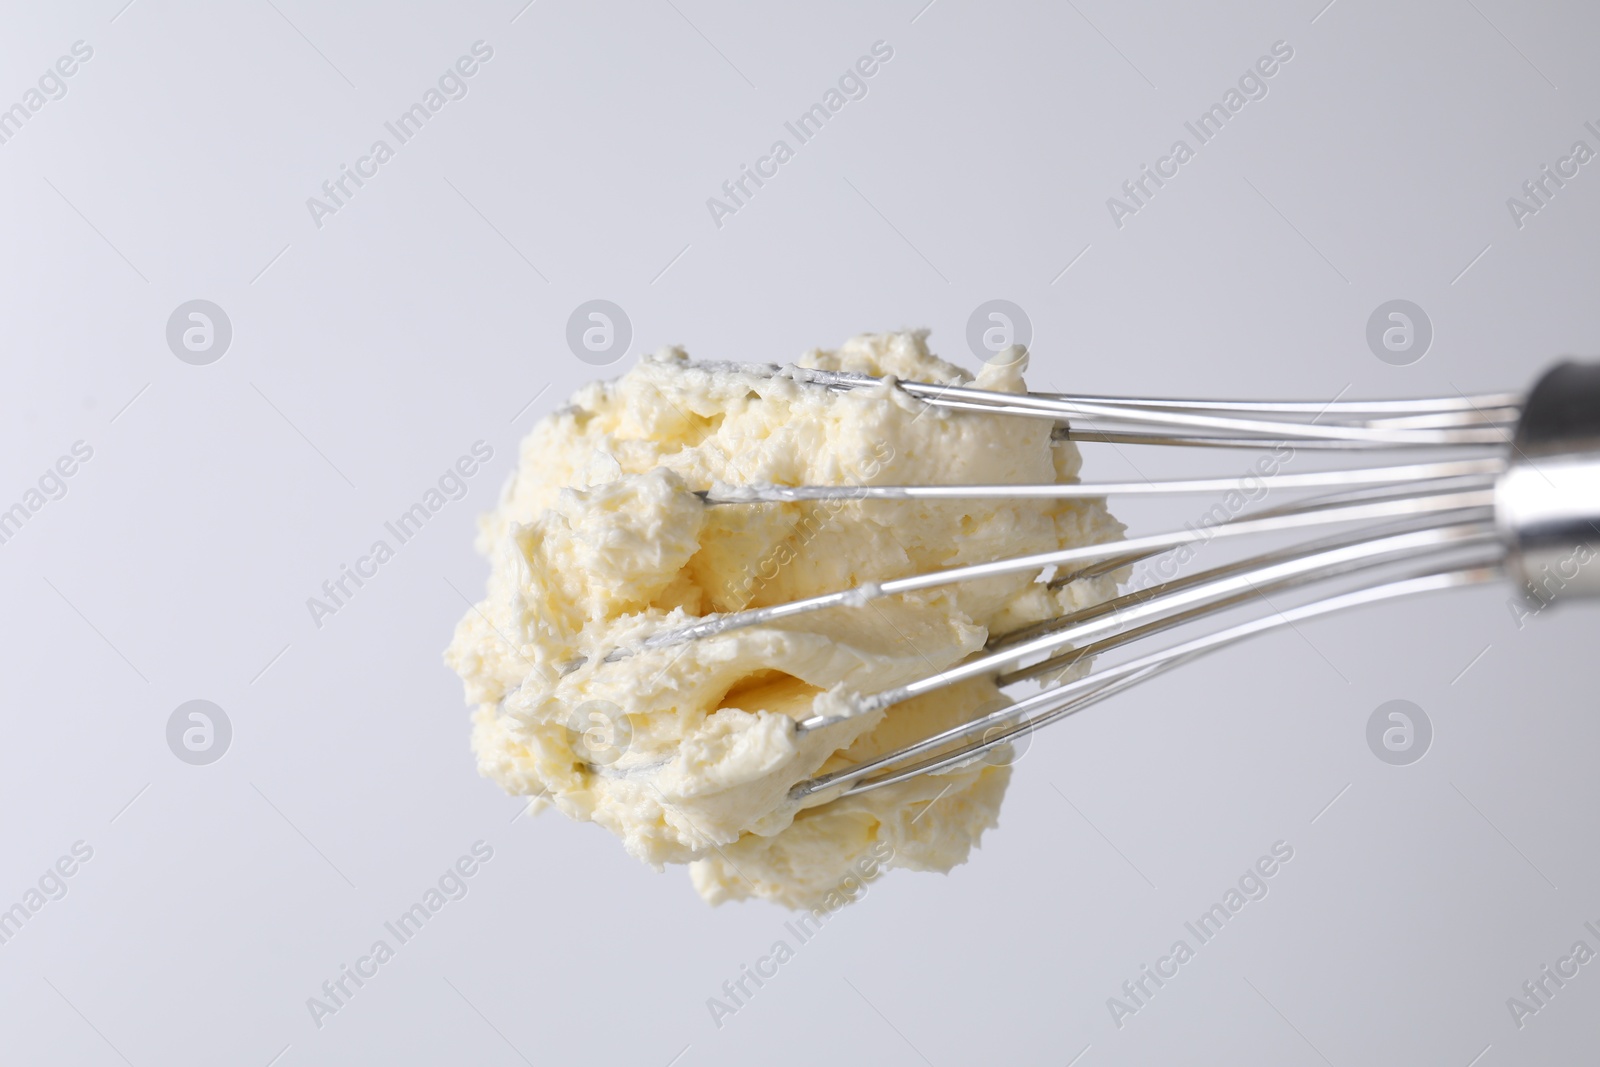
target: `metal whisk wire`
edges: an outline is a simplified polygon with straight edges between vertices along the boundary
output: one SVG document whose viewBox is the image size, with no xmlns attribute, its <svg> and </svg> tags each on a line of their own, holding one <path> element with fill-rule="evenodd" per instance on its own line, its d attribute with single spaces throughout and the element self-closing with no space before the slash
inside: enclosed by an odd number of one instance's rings
<svg viewBox="0 0 1600 1067">
<path fill-rule="evenodd" d="M 1056 568 L 1052 588 L 1203 542 L 1344 528 L 1339 532 L 1176 577 L 1067 615 L 992 637 L 984 649 L 951 667 L 881 692 L 851 696 L 841 708 L 797 722 L 799 733 L 886 708 L 967 679 L 988 675 L 998 687 L 1046 679 L 1040 691 L 890 753 L 801 782 L 789 794 L 794 802 L 816 803 L 956 767 L 1199 656 L 1283 626 L 1389 600 L 1488 582 L 1512 573 L 1527 582 L 1531 559 L 1546 557 L 1586 529 L 1600 531 L 1600 365 L 1563 364 L 1547 374 L 1527 396 L 1511 393 L 1404 400 L 1266 401 L 1190 400 L 1002 392 L 787 366 L 740 363 L 697 366 L 795 380 L 837 391 L 893 387 L 935 408 L 1052 420 L 1056 438 L 1087 442 L 1217 448 L 1269 447 L 1451 453 L 1423 461 L 1274 475 L 1275 491 L 1312 491 L 1308 498 L 1235 515 L 1211 525 L 1002 559 L 877 582 L 779 604 L 716 615 L 648 637 L 639 649 L 661 648 L 831 608 L 859 607 L 879 598 L 1002 575 Z M 1228 492 L 1240 484 L 1236 477 L 1023 485 L 716 486 L 700 494 L 709 505 L 793 504 L 840 500 L 1079 499 Z M 1167 631 L 1210 624 L 1210 632 L 1068 679 L 1081 666 Z M 1315 598 L 1280 609 L 1271 598 L 1322 586 Z M 1216 630 L 1218 615 L 1255 607 L 1258 616 Z M 1590 574 L 1577 591 L 1600 594 L 1600 580 Z M 1543 486 L 1527 475 L 1538 453 Z M 616 649 L 605 660 L 624 658 L 636 650 Z"/>
</svg>

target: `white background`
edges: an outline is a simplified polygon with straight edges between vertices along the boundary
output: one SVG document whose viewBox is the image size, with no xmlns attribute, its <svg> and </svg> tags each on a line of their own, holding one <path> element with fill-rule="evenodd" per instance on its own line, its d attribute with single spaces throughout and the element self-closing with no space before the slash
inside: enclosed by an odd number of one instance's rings
<svg viewBox="0 0 1600 1067">
<path fill-rule="evenodd" d="M 78 439 L 95 455 L 0 551 L 5 742 L 0 748 L 0 906 L 10 905 L 79 839 L 95 854 L 0 953 L 0 1060 L 29 1064 L 1004 1063 L 1545 1064 L 1593 1057 L 1600 964 L 1591 964 L 1519 1031 L 1504 1002 L 1600 920 L 1592 608 L 1552 612 L 1517 629 L 1504 586 L 1392 606 L 1267 637 L 1140 689 L 1035 738 L 984 848 L 949 877 L 895 872 L 809 944 L 719 1030 L 705 1001 L 784 935 L 785 912 L 764 903 L 708 909 L 680 870 L 652 873 L 595 827 L 526 816 L 474 770 L 460 688 L 439 655 L 486 572 L 470 541 L 529 426 L 595 373 L 565 347 L 568 313 L 597 296 L 627 309 L 637 352 L 676 342 L 702 358 L 785 360 L 861 331 L 930 326 L 935 349 L 970 366 L 964 324 L 979 301 L 1013 299 L 1031 315 L 1038 388 L 1230 396 L 1400 396 L 1521 387 L 1556 356 L 1600 349 L 1595 260 L 1600 178 L 1587 168 L 1519 230 L 1505 201 L 1600 119 L 1593 10 L 1577 3 L 1476 0 L 1030 4 L 957 1 L 756 5 L 689 1 L 314 5 L 303 0 L 105 0 L 0 11 L 0 107 L 13 103 L 79 39 L 94 55 L 0 151 L 0 506 L 12 505 Z M 1296 850 L 1271 887 L 1119 1030 L 1105 1003 L 1278 839 Z M 304 603 L 480 439 L 496 458 L 336 616 L 315 627 Z M 1280 39 L 1295 57 L 1138 215 L 1115 227 L 1104 203 Z M 739 214 L 715 227 L 704 203 L 881 39 L 895 57 Z M 480 838 L 495 858 L 335 1016 L 315 1026 L 305 1003 Z M 495 53 L 454 100 L 319 229 L 305 203 L 479 39 Z M 1394 697 L 1425 707 L 1437 736 L 1421 763 L 1391 768 L 1366 749 L 1367 716 Z M 1394 368 L 1367 350 L 1366 317 L 1393 297 L 1420 303 L 1437 331 L 1426 359 Z M 196 697 L 224 707 L 235 736 L 220 762 L 193 768 L 167 750 L 168 715 Z M 196 297 L 224 307 L 235 336 L 220 362 L 191 367 L 167 349 L 167 316 Z M 1094 451 L 1090 475 L 1125 476 L 1124 459 Z"/>
</svg>

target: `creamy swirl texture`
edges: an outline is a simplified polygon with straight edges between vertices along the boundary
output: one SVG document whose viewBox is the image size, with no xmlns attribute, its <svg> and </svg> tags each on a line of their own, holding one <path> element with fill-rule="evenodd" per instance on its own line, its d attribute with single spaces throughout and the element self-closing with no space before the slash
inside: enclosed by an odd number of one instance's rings
<svg viewBox="0 0 1600 1067">
<path fill-rule="evenodd" d="M 876 599 L 641 652 L 644 638 L 705 617 L 997 558 L 1115 539 L 1122 530 L 1098 500 L 855 500 L 707 505 L 697 494 L 714 486 L 1017 483 L 1075 481 L 1081 457 L 1072 442 L 1052 440 L 1050 421 L 932 408 L 896 387 L 896 379 L 962 384 L 1020 393 L 1024 362 L 985 366 L 976 378 L 929 354 L 922 332 L 859 336 L 835 351 L 811 351 L 798 365 L 884 377 L 881 385 L 841 393 L 793 379 L 695 367 L 681 350 L 663 349 L 615 381 L 590 384 L 530 432 L 496 509 L 482 518 L 478 545 L 492 565 L 486 596 L 460 622 L 445 658 L 465 682 L 480 770 L 506 789 L 607 828 L 645 863 L 689 863 L 697 890 L 709 901 L 758 896 L 810 908 L 870 854 L 886 866 L 944 871 L 961 862 L 995 820 L 1011 769 L 996 759 L 807 808 L 788 799 L 795 783 L 952 726 L 1005 700 L 987 679 L 975 679 L 872 713 L 801 733 L 794 726 L 819 704 L 895 686 L 957 663 L 983 647 L 988 638 L 1110 597 L 1111 578 L 1082 579 L 1054 589 L 1036 574 L 1017 574 Z"/>
</svg>

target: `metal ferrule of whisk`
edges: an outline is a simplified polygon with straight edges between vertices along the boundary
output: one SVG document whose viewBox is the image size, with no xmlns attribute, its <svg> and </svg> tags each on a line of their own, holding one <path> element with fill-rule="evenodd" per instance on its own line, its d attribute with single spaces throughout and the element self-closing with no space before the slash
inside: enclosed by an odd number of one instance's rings
<svg viewBox="0 0 1600 1067">
<path fill-rule="evenodd" d="M 1510 464 L 1495 486 L 1496 519 L 1506 544 L 1511 572 L 1531 602 L 1541 607 L 1564 598 L 1600 596 L 1600 566 L 1592 565 L 1600 545 L 1600 364 L 1564 362 L 1545 374 L 1528 395 L 1511 450 Z"/>
</svg>

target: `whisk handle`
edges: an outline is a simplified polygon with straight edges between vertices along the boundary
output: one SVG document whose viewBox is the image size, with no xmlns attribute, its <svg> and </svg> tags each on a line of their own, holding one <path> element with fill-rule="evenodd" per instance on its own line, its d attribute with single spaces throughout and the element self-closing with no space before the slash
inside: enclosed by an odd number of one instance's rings
<svg viewBox="0 0 1600 1067">
<path fill-rule="evenodd" d="M 1600 362 L 1565 361 L 1551 369 L 1534 385 L 1525 402 L 1507 472 L 1500 477 L 1495 493 L 1497 521 L 1506 540 L 1510 565 L 1528 597 L 1542 606 L 1562 598 L 1600 596 Z"/>
</svg>

